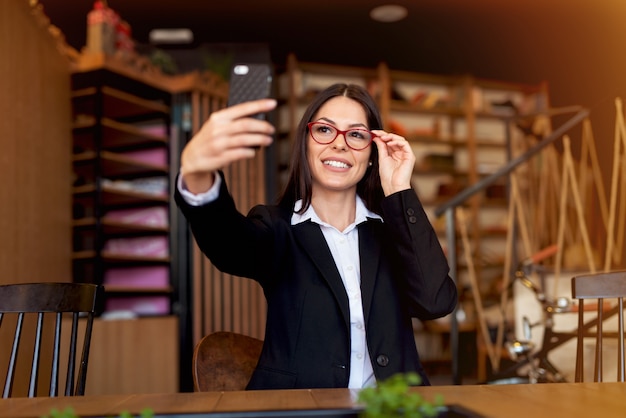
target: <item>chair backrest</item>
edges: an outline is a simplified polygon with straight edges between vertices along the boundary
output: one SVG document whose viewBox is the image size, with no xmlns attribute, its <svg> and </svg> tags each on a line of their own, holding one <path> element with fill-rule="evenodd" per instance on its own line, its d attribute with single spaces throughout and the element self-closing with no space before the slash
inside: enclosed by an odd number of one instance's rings
<svg viewBox="0 0 626 418">
<path fill-rule="evenodd" d="M 572 297 L 579 300 L 575 382 L 582 382 L 584 378 L 584 355 L 583 342 L 585 338 L 595 337 L 594 381 L 602 382 L 603 378 L 603 338 L 617 338 L 617 381 L 625 382 L 624 324 L 624 316 L 623 311 L 626 294 L 626 271 L 615 271 L 613 272 L 599 273 L 577 276 L 572 278 Z M 585 323 L 585 311 L 583 304 L 586 299 L 597 299 L 597 317 Z M 618 330 L 610 332 L 603 331 L 603 322 L 616 314 L 618 318 Z M 613 299 L 616 303 L 606 304 L 604 299 Z M 596 330 L 595 334 L 588 331 L 595 326 Z"/>
<path fill-rule="evenodd" d="M 232 332 L 225 332 L 221 331 L 207 335 L 195 346 L 193 358 L 193 371 L 194 387 L 196 391 L 225 391 L 244 390 L 250 379 L 259 359 L 263 344 L 263 340 Z"/>
<path fill-rule="evenodd" d="M 102 286 L 92 284 L 70 283 L 25 283 L 21 284 L 0 285 L 0 331 L 14 335 L 7 366 L 7 372 L 2 397 L 7 398 L 12 396 L 15 375 L 25 376 L 27 371 L 21 371 L 22 362 L 18 362 L 18 353 L 27 353 L 31 356 L 28 389 L 28 397 L 38 396 L 37 385 L 41 382 L 49 382 L 49 390 L 46 395 L 53 397 L 58 395 L 59 375 L 61 364 L 62 348 L 68 348 L 64 395 L 69 396 L 84 394 L 92 328 L 95 314 L 98 310 L 103 290 Z M 54 317 L 53 337 L 49 338 L 49 333 L 43 331 L 52 329 L 48 326 L 44 327 L 44 319 Z M 62 323 L 65 317 L 71 317 L 71 331 L 62 333 Z M 80 318 L 84 318 L 84 331 L 82 347 L 79 346 L 79 326 Z M 36 323 L 34 334 L 22 339 L 22 335 L 34 328 L 28 326 L 31 317 Z M 50 379 L 39 376 L 47 366 L 50 366 Z M 76 374 L 76 358 L 79 348 L 81 352 L 78 371 Z M 19 350 L 21 340 L 29 343 Z M 41 362 L 49 355 L 50 361 Z M 32 340 L 32 350 L 29 349 Z"/>
</svg>

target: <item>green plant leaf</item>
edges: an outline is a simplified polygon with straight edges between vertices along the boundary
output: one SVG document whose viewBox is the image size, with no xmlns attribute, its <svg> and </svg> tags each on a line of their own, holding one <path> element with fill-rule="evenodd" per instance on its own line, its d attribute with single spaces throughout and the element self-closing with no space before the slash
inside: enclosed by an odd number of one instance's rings
<svg viewBox="0 0 626 418">
<path fill-rule="evenodd" d="M 140 413 L 140 418 L 153 418 L 154 416 L 154 412 L 153 410 L 149 408 L 144 408 Z"/>
<path fill-rule="evenodd" d="M 437 415 L 439 407 L 443 405 L 443 396 L 438 395 L 433 402 L 428 402 L 418 393 L 413 391 L 409 391 L 410 386 L 418 386 L 421 382 L 421 377 L 416 373 L 403 373 L 392 376 L 384 381 L 378 381 L 376 387 L 365 388 L 360 391 L 357 400 L 365 406 L 360 418 L 391 418 L 395 417 L 410 418 L 416 418 L 433 417 Z"/>
<path fill-rule="evenodd" d="M 74 412 L 74 410 L 70 407 L 66 407 L 65 409 L 61 411 L 55 408 L 51 409 L 49 415 L 42 416 L 41 418 L 79 418 Z"/>
</svg>

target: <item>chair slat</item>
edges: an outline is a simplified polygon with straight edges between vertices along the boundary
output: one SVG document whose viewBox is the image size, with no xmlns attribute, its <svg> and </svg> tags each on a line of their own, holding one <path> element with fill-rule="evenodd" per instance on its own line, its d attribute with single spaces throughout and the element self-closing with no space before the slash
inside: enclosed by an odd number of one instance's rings
<svg viewBox="0 0 626 418">
<path fill-rule="evenodd" d="M 41 344 L 43 329 L 44 313 L 41 312 L 37 314 L 37 324 L 35 342 L 31 367 L 31 371 L 29 383 L 28 397 L 34 397 L 36 393 L 37 389 L 37 379 L 39 367 L 40 358 L 41 350 Z"/>
<path fill-rule="evenodd" d="M 594 374 L 594 382 L 601 382 L 603 379 L 602 373 L 603 369 L 603 355 L 602 357 L 603 349 L 603 320 L 604 322 L 603 313 L 603 299 L 598 299 L 597 317 L 598 319 L 596 327 L 596 344 L 595 351 Z"/>
<path fill-rule="evenodd" d="M 86 327 L 85 332 L 85 341 L 83 347 L 83 351 L 81 356 L 81 360 L 77 382 L 76 392 L 79 393 L 84 394 L 86 383 L 89 356 L 88 355 L 90 348 L 90 344 L 93 326 L 93 314 L 88 312 L 88 318 Z"/>
<path fill-rule="evenodd" d="M 21 338 L 21 335 L 24 317 L 24 313 L 18 314 L 17 322 L 14 335 L 14 339 L 12 347 L 11 354 L 7 371 L 7 375 L 5 380 L 5 384 L 3 392 L 3 398 L 9 397 L 11 393 L 15 372 L 17 354 Z"/>
<path fill-rule="evenodd" d="M 63 315 L 61 312 L 56 313 L 55 327 L 53 349 L 52 367 L 51 372 L 50 385 L 49 396 L 53 397 L 58 395 L 59 369 L 61 342 L 62 323 Z"/>
<path fill-rule="evenodd" d="M 74 313 L 72 317 L 72 323 L 70 343 L 68 358 L 68 364 L 65 393 L 68 397 L 74 390 L 74 379 L 75 371 L 76 351 L 78 328 L 78 314 Z"/>
<path fill-rule="evenodd" d="M 618 372 L 617 380 L 623 382 L 626 380 L 625 360 L 624 337 L 624 299 L 619 297 L 618 302 L 619 311 L 618 316 L 618 334 L 622 337 L 618 339 Z"/>
</svg>

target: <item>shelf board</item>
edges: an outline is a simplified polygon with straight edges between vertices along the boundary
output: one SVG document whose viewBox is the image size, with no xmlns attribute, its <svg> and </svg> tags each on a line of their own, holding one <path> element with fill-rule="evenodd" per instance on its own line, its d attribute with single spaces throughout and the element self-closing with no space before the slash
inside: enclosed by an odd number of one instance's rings
<svg viewBox="0 0 626 418">
<path fill-rule="evenodd" d="M 439 168 L 425 168 L 416 166 L 413 171 L 413 175 L 428 176 L 440 176 L 443 174 L 449 175 L 457 177 L 464 177 L 469 175 L 468 171 L 450 170 Z"/>
<path fill-rule="evenodd" d="M 107 117 L 114 119 L 128 117 L 132 117 L 144 115 L 155 115 L 168 116 L 170 112 L 170 107 L 158 101 L 147 100 L 125 92 L 106 86 L 101 87 L 103 114 Z M 75 114 L 93 114 L 97 98 L 98 90 L 95 86 L 77 90 L 72 93 L 73 105 Z"/>
<path fill-rule="evenodd" d="M 502 80 L 488 79 L 490 78 L 473 77 L 472 80 L 473 84 L 477 87 L 488 90 L 522 91 L 527 95 L 542 93 L 545 87 L 541 84 L 528 84 Z"/>
<path fill-rule="evenodd" d="M 412 134 L 410 133 L 406 135 L 405 139 L 411 143 L 430 145 L 445 145 L 454 148 L 464 148 L 469 146 L 469 140 L 465 138 L 445 138 L 429 135 Z M 486 139 L 475 139 L 474 142 L 477 147 L 484 148 L 507 148 L 506 142 Z"/>
<path fill-rule="evenodd" d="M 141 192 L 117 189 L 109 186 L 103 186 L 100 191 L 102 194 L 102 203 L 106 206 L 133 204 L 156 203 L 169 203 L 169 196 L 165 195 L 157 195 Z M 74 197 L 78 199 L 83 198 L 90 198 L 97 192 L 95 184 L 86 185 L 75 187 L 73 190 Z"/>
<path fill-rule="evenodd" d="M 104 217 L 100 219 L 104 234 L 113 234 L 136 233 L 140 233 L 144 232 L 149 233 L 165 233 L 169 232 L 169 226 L 157 226 L 126 223 L 108 220 Z M 92 217 L 85 218 L 74 220 L 72 224 L 73 228 L 79 228 L 84 229 L 95 228 L 97 225 L 97 219 Z"/>
<path fill-rule="evenodd" d="M 444 115 L 454 117 L 465 117 L 466 113 L 461 108 L 449 106 L 440 106 L 426 107 L 409 103 L 399 100 L 391 100 L 390 107 L 390 111 L 395 112 L 403 112 L 438 115 Z"/>
<path fill-rule="evenodd" d="M 112 264 L 140 263 L 145 264 L 151 263 L 158 264 L 166 264 L 170 262 L 170 257 L 164 257 L 144 256 L 120 254 L 107 252 L 101 252 L 100 257 L 104 262 Z M 83 251 L 73 252 L 72 259 L 76 261 L 93 261 L 98 257 L 97 252 L 92 250 Z"/>
<path fill-rule="evenodd" d="M 131 175 L 151 176 L 156 175 L 168 175 L 170 169 L 165 165 L 158 165 L 145 163 L 119 153 L 115 153 L 108 151 L 102 151 L 98 160 L 98 154 L 94 151 L 87 151 L 73 155 L 73 160 L 75 167 L 86 168 L 87 165 L 93 165 L 100 161 L 102 170 L 102 176 L 110 178 Z"/>
<path fill-rule="evenodd" d="M 507 235 L 509 231 L 506 227 L 502 226 L 503 227 L 490 227 L 481 229 L 481 233 L 483 236 L 490 237 L 503 237 Z"/>
<path fill-rule="evenodd" d="M 109 150 L 135 148 L 140 145 L 145 147 L 159 145 L 167 145 L 170 139 L 166 136 L 156 135 L 142 130 L 133 124 L 118 122 L 112 119 L 106 118 L 102 118 L 99 124 L 96 118 L 92 117 L 87 117 L 75 122 L 73 127 L 75 145 L 80 146 L 85 149 L 94 149 L 93 141 L 95 140 L 95 128 L 101 128 L 101 148 Z"/>
<path fill-rule="evenodd" d="M 499 228 L 481 228 L 479 232 L 482 237 L 487 238 L 503 238 L 507 236 L 508 232 L 507 228 L 501 227 L 503 228 L 497 227 Z M 435 228 L 435 233 L 442 238 L 447 237 L 447 231 L 444 227 Z M 460 237 L 461 235 L 458 229 L 454 236 Z M 473 228 L 467 230 L 470 234 L 474 232 Z"/>
<path fill-rule="evenodd" d="M 505 140 L 500 141 L 485 139 L 476 139 L 475 142 L 477 146 L 477 147 L 484 148 L 498 148 L 507 149 L 507 144 L 503 141 Z"/>
<path fill-rule="evenodd" d="M 456 146 L 456 142 L 447 140 L 433 135 L 428 135 L 407 133 L 405 136 L 406 140 L 411 143 L 421 144 L 436 145 L 443 145 Z"/>
<path fill-rule="evenodd" d="M 449 87 L 456 87 L 463 84 L 465 80 L 466 76 L 455 76 L 427 73 L 414 72 L 405 70 L 389 69 L 389 78 L 394 81 L 410 82 L 420 84 L 443 85 Z"/>
<path fill-rule="evenodd" d="M 495 111 L 479 111 L 474 114 L 475 117 L 479 119 L 488 119 L 503 120 L 512 119 L 516 117 L 515 113 L 511 112 L 511 113 L 503 111 L 499 112 Z"/>
</svg>

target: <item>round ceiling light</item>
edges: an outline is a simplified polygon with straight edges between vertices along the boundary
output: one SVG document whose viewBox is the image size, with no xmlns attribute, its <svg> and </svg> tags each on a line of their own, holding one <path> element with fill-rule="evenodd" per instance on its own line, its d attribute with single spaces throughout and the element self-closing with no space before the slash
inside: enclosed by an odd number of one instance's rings
<svg viewBox="0 0 626 418">
<path fill-rule="evenodd" d="M 393 5 L 384 5 L 373 8 L 370 12 L 370 16 L 373 20 L 381 22 L 395 22 L 399 21 L 403 19 L 408 15 L 408 11 L 405 7 L 398 5 Z"/>
</svg>

